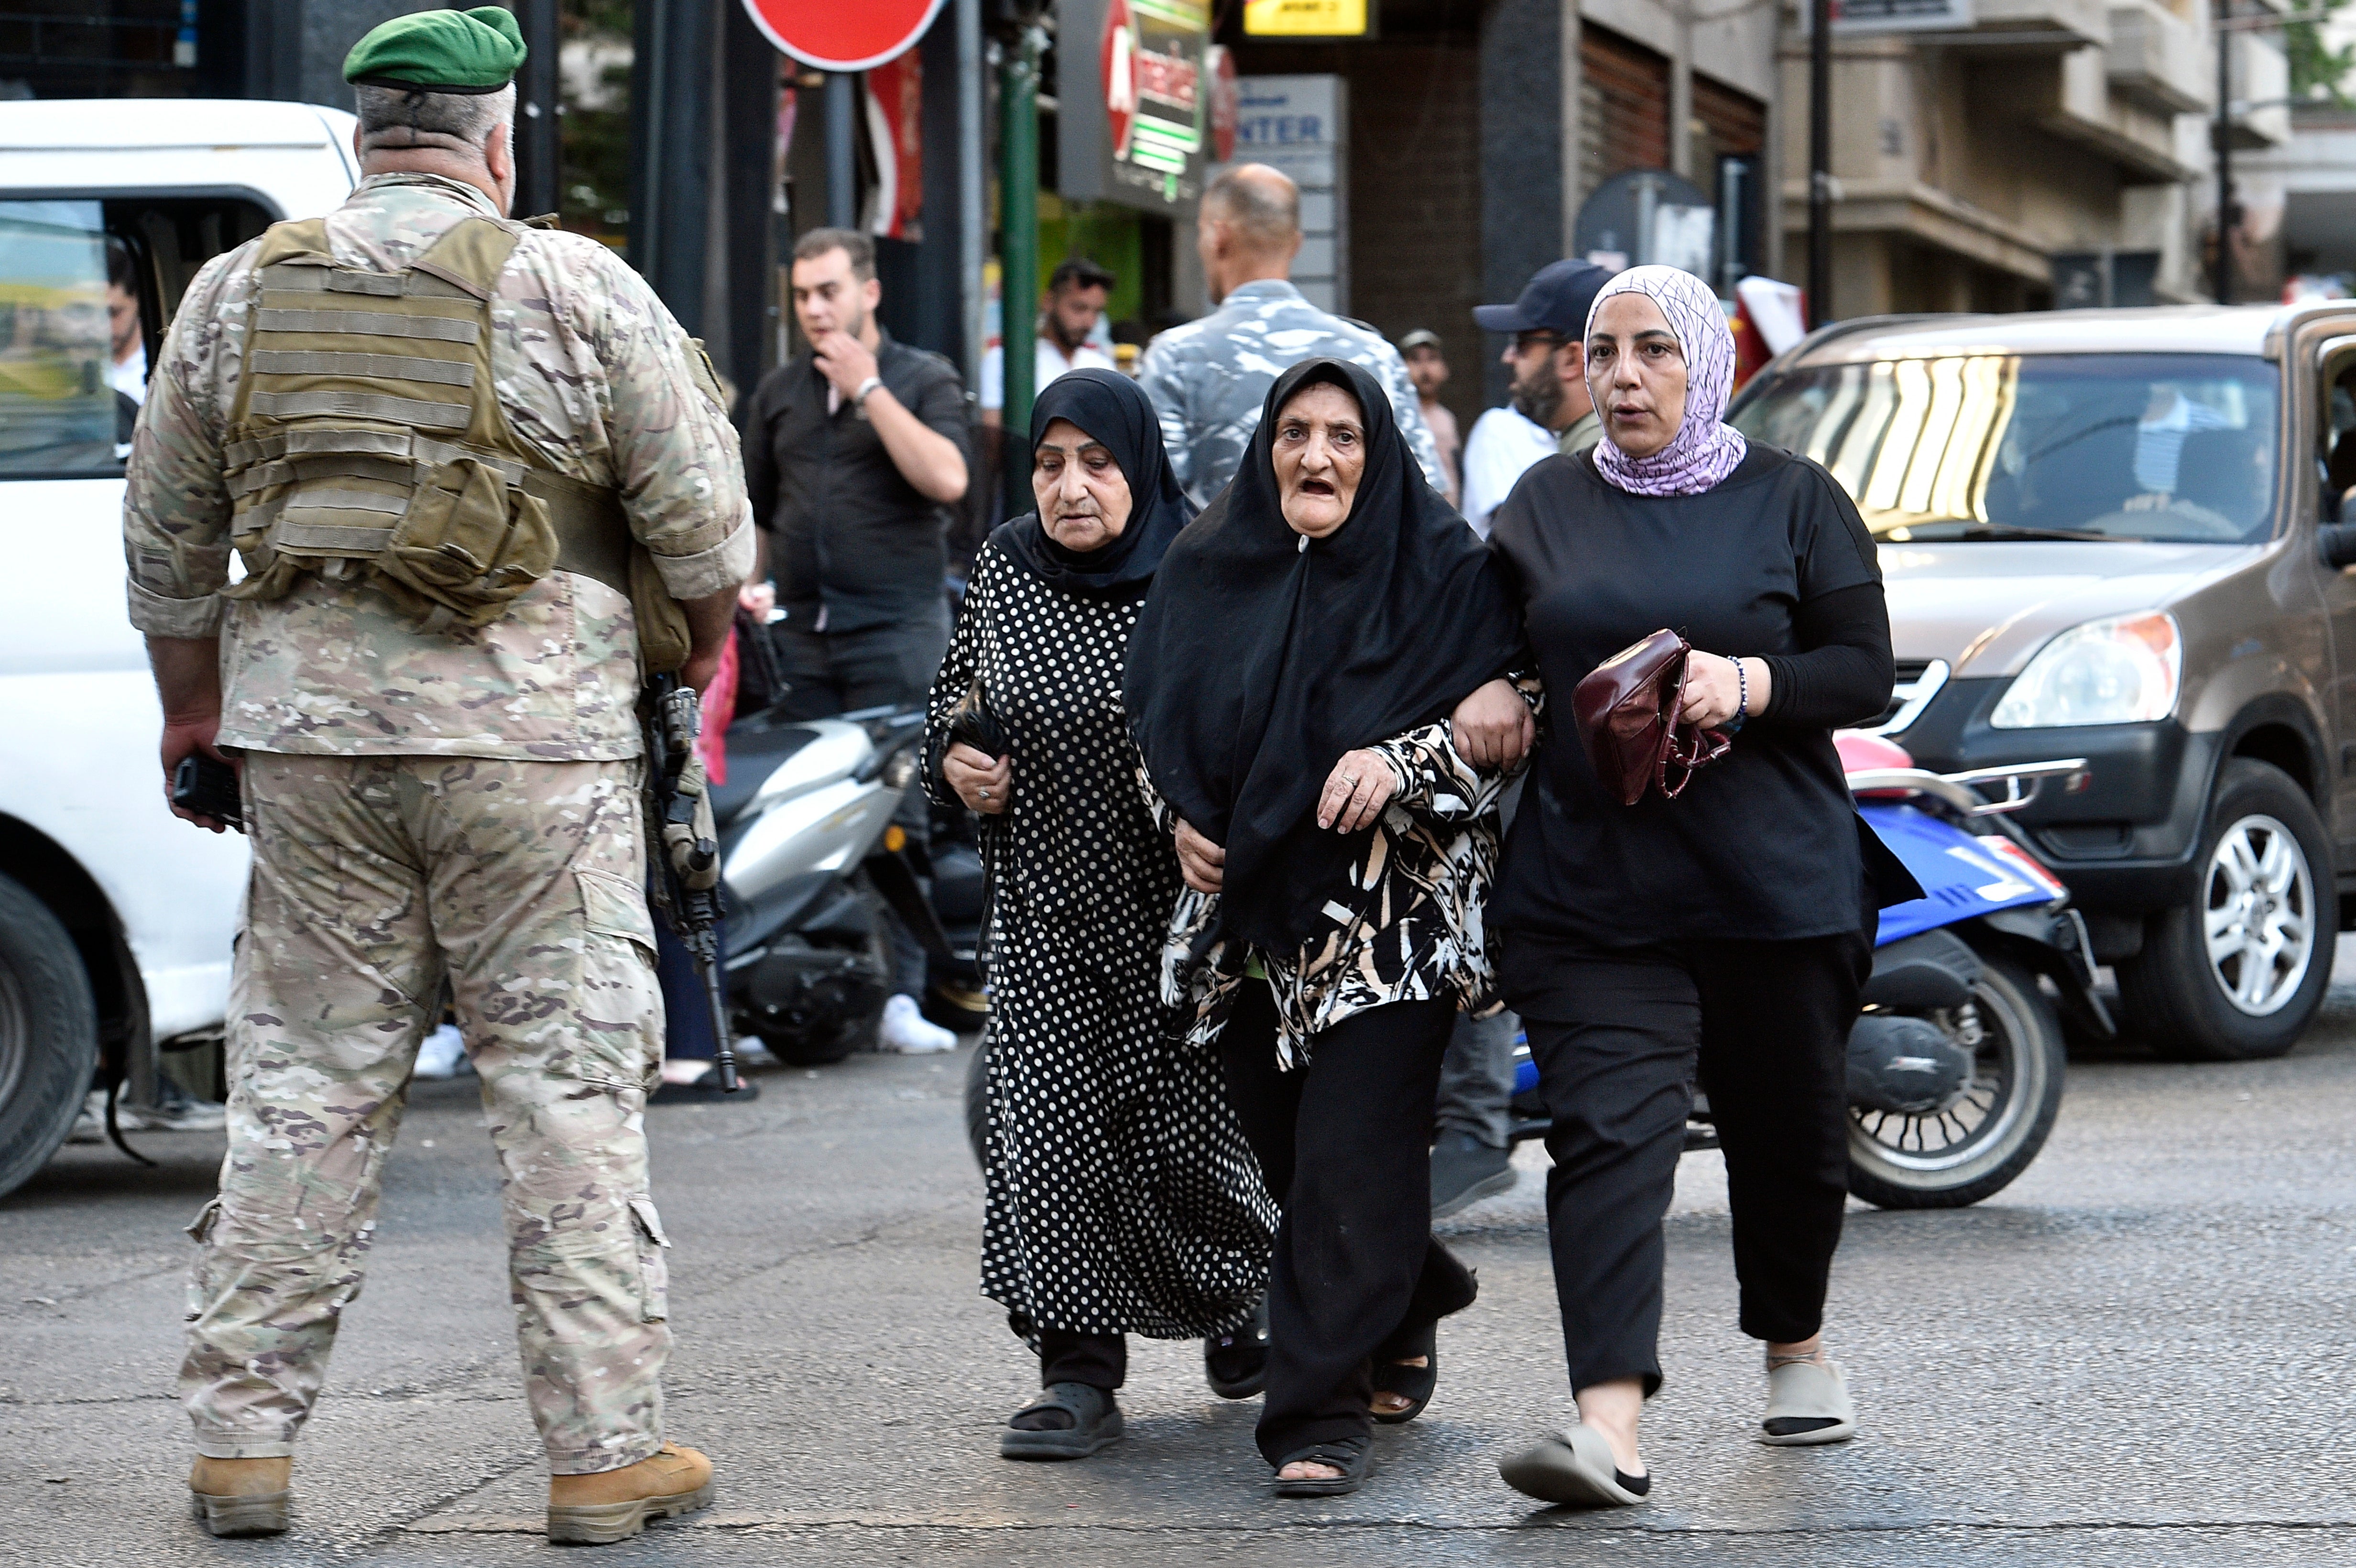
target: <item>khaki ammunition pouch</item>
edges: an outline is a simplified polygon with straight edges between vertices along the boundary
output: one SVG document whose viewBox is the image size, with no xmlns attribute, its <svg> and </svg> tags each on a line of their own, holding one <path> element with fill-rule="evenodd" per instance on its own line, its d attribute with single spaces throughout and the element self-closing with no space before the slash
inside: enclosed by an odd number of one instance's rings
<svg viewBox="0 0 2356 1568">
<path fill-rule="evenodd" d="M 495 392 L 491 358 L 494 284 L 517 242 L 519 227 L 472 217 L 456 224 L 402 272 L 376 272 L 335 262 L 320 219 L 278 223 L 266 233 L 254 263 L 259 283 L 224 457 L 235 513 L 232 532 L 249 575 L 227 592 L 239 599 L 277 600 L 307 573 L 338 581 L 363 574 L 423 631 L 489 624 L 535 583 L 560 569 L 594 578 L 631 599 L 646 668 L 675 669 L 686 659 L 685 612 L 664 590 L 651 557 L 634 540 L 616 493 L 556 473 L 510 429 Z"/>
</svg>

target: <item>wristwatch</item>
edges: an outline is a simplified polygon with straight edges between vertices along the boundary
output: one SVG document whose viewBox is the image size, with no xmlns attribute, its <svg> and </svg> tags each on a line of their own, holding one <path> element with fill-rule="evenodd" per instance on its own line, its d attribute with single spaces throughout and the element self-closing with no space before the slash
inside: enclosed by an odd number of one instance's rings
<svg viewBox="0 0 2356 1568">
<path fill-rule="evenodd" d="M 880 376 L 872 375 L 860 383 L 851 394 L 851 400 L 854 406 L 863 407 L 864 400 L 874 390 L 883 385 Z"/>
</svg>

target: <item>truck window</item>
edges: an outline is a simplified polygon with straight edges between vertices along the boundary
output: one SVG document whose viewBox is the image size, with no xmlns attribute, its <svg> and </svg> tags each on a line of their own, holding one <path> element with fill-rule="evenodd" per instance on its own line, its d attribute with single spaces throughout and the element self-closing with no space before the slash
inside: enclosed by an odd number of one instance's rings
<svg viewBox="0 0 2356 1568">
<path fill-rule="evenodd" d="M 1875 535 L 1896 542 L 2078 538 L 2239 544 L 2265 539 L 2273 531 L 2278 394 L 2274 367 L 2255 356 L 2142 354 L 2015 355 L 1983 353 L 1813 368 L 1783 375 L 1743 403 L 1732 421 L 1745 433 L 1821 462 L 1848 491 Z"/>
<path fill-rule="evenodd" d="M 108 249 L 101 201 L 0 201 L 0 477 L 80 477 L 119 473 L 118 432 L 127 440 L 128 424 L 120 419 L 116 391 L 109 378 Z"/>
<path fill-rule="evenodd" d="M 2348 517 L 2347 496 L 2356 486 L 2356 351 L 2342 351 L 2332 356 L 2321 368 L 2320 421 L 2318 457 L 2322 477 L 2323 510 L 2328 518 L 2344 519 Z"/>
<path fill-rule="evenodd" d="M 263 232 L 273 217 L 255 201 L 231 195 L 0 201 L 0 479 L 119 476 L 163 336 L 189 283 L 207 261 Z"/>
</svg>

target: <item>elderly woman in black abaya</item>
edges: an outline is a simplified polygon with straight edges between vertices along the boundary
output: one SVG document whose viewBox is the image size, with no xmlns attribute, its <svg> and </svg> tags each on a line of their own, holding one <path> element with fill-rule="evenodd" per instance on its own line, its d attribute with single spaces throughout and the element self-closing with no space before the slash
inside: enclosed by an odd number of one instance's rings
<svg viewBox="0 0 2356 1568">
<path fill-rule="evenodd" d="M 1274 1214 L 1206 1048 L 1171 1039 L 1154 961 L 1180 877 L 1171 845 L 1141 800 L 1121 704 L 1124 660 L 1144 594 L 1164 553 L 1193 513 L 1170 472 L 1151 404 L 1127 377 L 1094 368 L 1061 376 L 1038 396 L 1033 420 L 1034 513 L 1001 525 L 980 549 L 952 644 L 931 694 L 926 774 L 936 799 L 976 810 L 992 900 L 987 937 L 992 1002 L 981 1147 L 987 1190 L 981 1285 L 1039 1353 L 1042 1396 L 1013 1416 L 1001 1440 L 1006 1457 L 1056 1459 L 1093 1455 L 1120 1435 L 1127 1333 L 1183 1339 L 1242 1330 L 1262 1290 Z"/>
<path fill-rule="evenodd" d="M 1473 1300 L 1472 1276 L 1430 1232 L 1429 1157 L 1437 1078 L 1457 1011 L 1492 1005 L 1480 910 L 1495 849 L 1495 804 L 1505 775 L 1466 761 L 1451 737 L 1451 713 L 1474 697 L 1526 723 L 1529 712 L 1510 684 L 1521 634 L 1487 551 L 1409 461 L 1381 389 L 1362 368 L 1313 359 L 1278 379 L 1237 477 L 1169 551 L 1133 639 L 1126 697 L 1150 784 L 1175 836 L 1185 880 L 1165 958 L 1164 997 L 1193 1005 L 1193 1038 L 1215 1041 L 1262 1175 L 1284 1208 L 1269 1290 L 1270 1347 L 1258 1444 L 1286 1497 L 1347 1493 L 1371 1473 L 1371 1420 L 1407 1421 L 1421 1410 L 1436 1381 L 1435 1323 Z"/>
</svg>

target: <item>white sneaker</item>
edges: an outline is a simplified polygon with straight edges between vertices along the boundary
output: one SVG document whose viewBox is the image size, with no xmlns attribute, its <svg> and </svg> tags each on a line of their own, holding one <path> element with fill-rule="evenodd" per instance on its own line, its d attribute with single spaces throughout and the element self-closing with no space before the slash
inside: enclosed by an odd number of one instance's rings
<svg viewBox="0 0 2356 1568">
<path fill-rule="evenodd" d="M 437 1028 L 421 1043 L 412 1075 L 419 1080 L 441 1081 L 452 1078 L 468 1065 L 462 1034 L 455 1026 L 445 1023 Z"/>
<path fill-rule="evenodd" d="M 912 1055 L 942 1052 L 956 1049 L 958 1038 L 951 1031 L 924 1019 L 915 998 L 905 994 L 891 996 L 883 1012 L 878 1037 L 878 1050 Z"/>
</svg>

